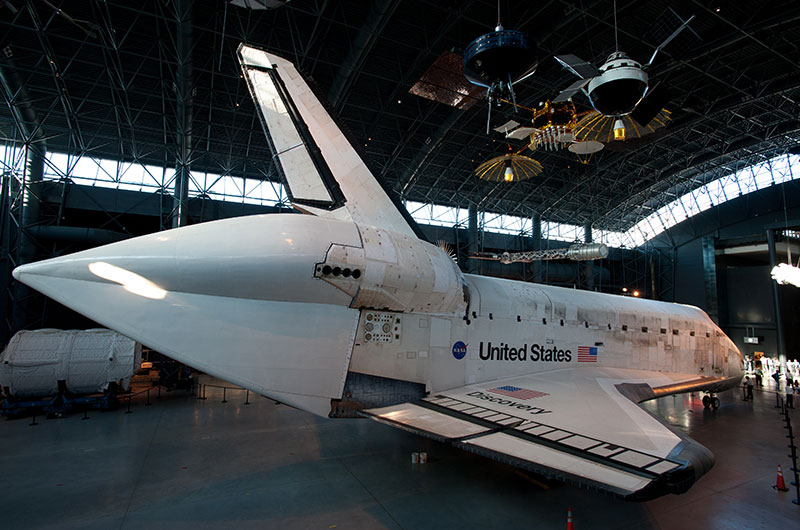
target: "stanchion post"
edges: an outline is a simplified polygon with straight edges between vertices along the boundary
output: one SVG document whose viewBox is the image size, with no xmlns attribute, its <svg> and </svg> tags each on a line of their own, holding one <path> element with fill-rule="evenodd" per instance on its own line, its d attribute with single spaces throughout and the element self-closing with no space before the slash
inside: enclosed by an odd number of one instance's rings
<svg viewBox="0 0 800 530">
<path fill-rule="evenodd" d="M 157 395 L 157 399 L 161 399 L 161 386 L 159 385 L 157 385 L 158 391 Z"/>
<path fill-rule="evenodd" d="M 227 403 L 226 394 L 227 387 L 223 386 L 223 398 L 222 403 Z"/>
<path fill-rule="evenodd" d="M 128 414 L 132 413 L 131 408 L 131 396 L 128 396 L 128 398 L 126 414 Z"/>
<path fill-rule="evenodd" d="M 792 460 L 792 466 L 791 470 L 793 473 L 794 479 L 791 483 L 796 489 L 796 498 L 793 503 L 800 505 L 800 479 L 798 479 L 797 452 L 797 447 L 794 442 L 794 437 L 790 418 L 787 410 L 786 419 L 787 427 L 790 433 L 786 436 L 790 439 L 790 443 L 789 447 L 792 453 L 788 455 Z"/>
<path fill-rule="evenodd" d="M 38 425 L 38 422 L 36 422 L 36 417 L 35 412 L 32 417 L 32 422 L 28 425 L 30 426 L 34 426 Z"/>
<path fill-rule="evenodd" d="M 88 414 L 88 406 L 85 406 L 84 409 L 84 416 L 82 419 L 82 420 L 86 420 L 89 419 Z"/>
<path fill-rule="evenodd" d="M 794 476 L 794 480 L 791 484 L 795 486 L 796 492 L 796 498 L 792 500 L 793 504 L 800 505 L 800 479 L 798 476 L 797 455 L 795 446 L 792 438 L 792 445 L 790 446 L 792 451 L 791 458 L 792 456 L 792 469 Z"/>
<path fill-rule="evenodd" d="M 198 397 L 197 399 L 201 400 L 205 400 L 206 398 L 206 386 L 207 385 L 203 384 L 201 389 L 198 390 Z"/>
<path fill-rule="evenodd" d="M 249 399 L 249 389 L 247 389 L 246 392 L 246 400 L 244 404 L 244 405 L 248 405 L 250 404 Z"/>
<path fill-rule="evenodd" d="M 146 401 L 145 406 L 151 406 L 150 399 L 150 388 L 148 388 L 146 392 Z"/>
</svg>

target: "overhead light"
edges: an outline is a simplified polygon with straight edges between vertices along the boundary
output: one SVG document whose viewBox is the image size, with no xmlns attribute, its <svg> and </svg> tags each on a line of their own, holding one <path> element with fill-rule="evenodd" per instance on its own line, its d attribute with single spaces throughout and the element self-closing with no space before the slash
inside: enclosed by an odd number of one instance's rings
<svg viewBox="0 0 800 530">
<path fill-rule="evenodd" d="M 634 290 L 636 291 L 632 291 L 634 292 L 632 293 L 634 297 L 638 297 L 640 296 L 640 292 L 638 290 Z"/>
<path fill-rule="evenodd" d="M 617 119 L 614 124 L 614 128 L 613 130 L 614 136 L 614 140 L 620 141 L 625 139 L 625 126 L 622 119 Z"/>
<path fill-rule="evenodd" d="M 504 172 L 504 180 L 507 182 L 512 182 L 514 177 L 513 172 L 513 171 L 510 164 L 510 159 L 509 162 L 506 166 Z"/>
</svg>

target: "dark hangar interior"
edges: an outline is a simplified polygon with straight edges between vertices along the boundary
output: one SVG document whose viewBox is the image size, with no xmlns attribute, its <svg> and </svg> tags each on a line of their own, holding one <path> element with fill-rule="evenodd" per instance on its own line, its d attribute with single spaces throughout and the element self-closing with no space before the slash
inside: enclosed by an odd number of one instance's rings
<svg viewBox="0 0 800 530">
<path fill-rule="evenodd" d="M 16 283 L 10 273 L 15 266 L 161 230 L 234 216 L 293 211 L 236 58 L 236 49 L 243 42 L 291 59 L 318 93 L 389 195 L 408 209 L 429 241 L 446 244 L 466 272 L 691 304 L 704 309 L 746 355 L 800 357 L 800 296 L 795 285 L 775 285 L 769 274 L 775 264 L 800 257 L 800 1 L 779 0 L 767 3 L 738 0 L 457 1 L 375 0 L 368 2 L 317 0 L 166 0 L 118 1 L 10 0 L 0 3 L 0 58 L 2 178 L 0 221 L 3 343 L 20 329 L 93 327 L 91 321 Z M 611 122 L 586 126 L 578 139 L 602 142 L 587 153 L 561 145 L 534 145 L 531 134 L 506 135 L 518 127 L 531 127 L 533 114 L 577 79 L 553 57 L 572 54 L 598 67 L 617 49 L 644 65 L 661 43 L 692 15 L 689 25 L 659 51 L 648 68 L 651 127 L 629 128 L 626 140 L 613 140 Z M 514 85 L 514 101 L 487 102 L 486 91 L 463 78 L 462 63 L 467 45 L 496 27 L 499 18 L 505 29 L 526 32 L 535 46 L 536 72 Z M 538 261 L 507 264 L 474 256 L 560 249 L 574 243 L 603 242 L 609 247 L 607 258 L 587 263 Z M 527 179 L 511 182 L 485 180 L 475 175 L 481 163 L 512 152 L 537 160 L 542 171 Z M 576 93 L 571 100 L 579 124 L 593 111 L 586 93 Z"/>
</svg>

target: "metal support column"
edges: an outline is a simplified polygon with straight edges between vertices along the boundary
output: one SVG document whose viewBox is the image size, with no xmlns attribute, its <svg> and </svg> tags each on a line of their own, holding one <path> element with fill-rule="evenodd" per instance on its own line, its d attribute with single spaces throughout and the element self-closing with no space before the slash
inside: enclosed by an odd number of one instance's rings
<svg viewBox="0 0 800 530">
<path fill-rule="evenodd" d="M 532 250 L 537 251 L 541 250 L 542 243 L 541 222 L 541 215 L 535 212 L 531 218 L 532 224 Z M 532 281 L 536 283 L 542 283 L 542 270 L 543 264 L 539 261 L 533 261 L 531 265 L 533 277 Z"/>
<path fill-rule="evenodd" d="M 192 34 L 192 2 L 185 0 L 176 0 L 175 4 L 177 25 L 177 51 L 178 67 L 176 73 L 176 169 L 172 223 L 173 228 L 186 225 L 188 221 L 188 191 L 190 175 L 191 155 L 193 98 L 192 89 L 192 61 L 191 56 Z"/>
<path fill-rule="evenodd" d="M 4 99 L 10 110 L 17 129 L 24 142 L 25 154 L 25 161 L 20 189 L 21 201 L 21 210 L 16 221 L 18 231 L 15 266 L 35 261 L 37 254 L 37 245 L 29 230 L 39 223 L 40 215 L 41 188 L 44 174 L 44 164 L 47 147 L 45 136 L 29 95 L 8 51 L 0 69 L 0 85 Z M 13 304 L 10 334 L 28 325 L 29 314 L 33 313 L 30 302 L 31 290 L 20 282 L 12 282 Z M 8 203 L 3 206 L 6 217 L 14 215 L 11 197 L 16 177 L 11 171 L 5 177 L 3 196 Z M 12 223 L 10 218 L 4 220 L 4 238 L 9 238 Z M 10 278 L 7 273 L 2 279 L 3 287 L 8 285 Z M 13 252 L 9 239 L 9 244 L 4 244 L 4 251 Z M 5 342 L 7 338 L 5 327 L 0 335 Z M 7 261 L 10 256 L 4 253 L 3 260 Z"/>
<path fill-rule="evenodd" d="M 657 282 L 656 270 L 655 261 L 655 250 L 651 250 L 649 258 L 650 274 L 650 298 L 654 300 L 658 300 L 659 298 L 657 287 L 658 283 Z"/>
<path fill-rule="evenodd" d="M 584 268 L 586 290 L 594 291 L 594 260 L 585 261 Z M 586 223 L 584 226 L 584 242 L 587 244 L 591 244 L 593 240 L 592 235 L 591 223 Z"/>
<path fill-rule="evenodd" d="M 715 242 L 713 237 L 702 237 L 702 254 L 703 272 L 706 307 L 706 311 L 715 323 L 719 324 L 719 318 L 717 288 L 716 268 L 715 259 Z"/>
<path fill-rule="evenodd" d="M 479 249 L 478 238 L 478 220 L 477 205 L 471 204 L 468 209 L 468 251 L 470 255 L 477 253 Z M 468 260 L 468 265 L 467 269 L 470 274 L 478 274 L 478 260 L 470 257 Z"/>
</svg>

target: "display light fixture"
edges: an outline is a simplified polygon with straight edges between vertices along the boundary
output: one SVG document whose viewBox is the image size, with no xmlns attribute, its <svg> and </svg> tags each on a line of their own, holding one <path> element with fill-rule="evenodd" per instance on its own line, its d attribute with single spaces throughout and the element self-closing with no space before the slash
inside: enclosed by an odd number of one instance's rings
<svg viewBox="0 0 800 530">
<path fill-rule="evenodd" d="M 475 170 L 475 175 L 483 180 L 511 182 L 525 180 L 542 173 L 543 169 L 541 163 L 529 157 L 513 153 L 509 147 L 509 152 L 505 155 L 493 158 L 479 165 Z"/>
<path fill-rule="evenodd" d="M 617 119 L 614 123 L 613 133 L 614 135 L 614 140 L 619 141 L 625 140 L 625 134 L 626 132 L 624 123 L 621 119 Z"/>
<path fill-rule="evenodd" d="M 506 166 L 504 172 L 504 181 L 509 182 L 513 181 L 513 171 L 511 167 L 511 162 L 512 161 L 508 160 L 506 162 Z"/>
<path fill-rule="evenodd" d="M 574 130 L 575 139 L 584 141 L 593 140 L 608 144 L 616 140 L 621 140 L 617 136 L 617 129 L 624 129 L 624 139 L 637 139 L 652 133 L 668 124 L 671 119 L 671 113 L 666 109 L 661 109 L 655 117 L 650 120 L 646 126 L 641 125 L 632 115 L 628 115 L 620 117 L 609 117 L 593 111 L 586 114 L 579 119 Z"/>
</svg>

